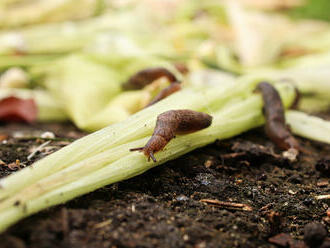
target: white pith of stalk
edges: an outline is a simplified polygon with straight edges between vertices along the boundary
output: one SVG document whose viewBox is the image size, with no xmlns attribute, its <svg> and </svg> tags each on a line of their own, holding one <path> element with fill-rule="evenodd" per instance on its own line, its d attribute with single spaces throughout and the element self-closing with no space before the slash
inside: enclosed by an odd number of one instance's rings
<svg viewBox="0 0 330 248">
<path fill-rule="evenodd" d="M 297 135 L 305 138 L 322 142 L 330 144 L 330 122 L 314 116 L 309 115 L 303 112 L 291 110 L 286 112 L 286 120 L 291 128 L 293 133 Z"/>
</svg>

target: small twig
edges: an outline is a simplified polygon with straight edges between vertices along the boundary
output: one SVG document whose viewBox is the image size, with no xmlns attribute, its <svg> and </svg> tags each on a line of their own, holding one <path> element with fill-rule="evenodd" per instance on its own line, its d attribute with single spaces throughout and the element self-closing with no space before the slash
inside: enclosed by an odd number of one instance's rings
<svg viewBox="0 0 330 248">
<path fill-rule="evenodd" d="M 259 212 L 262 212 L 270 209 L 274 204 L 275 203 L 269 203 L 259 209 Z"/>
<path fill-rule="evenodd" d="M 230 202 L 227 202 L 210 199 L 203 199 L 199 201 L 202 202 L 212 205 L 213 205 L 217 207 L 221 207 L 230 209 L 246 211 L 251 211 L 253 210 L 252 207 L 246 204 Z"/>
<path fill-rule="evenodd" d="M 99 223 L 95 225 L 94 226 L 95 229 L 99 229 L 109 225 L 112 223 L 112 219 L 110 219 Z"/>
<path fill-rule="evenodd" d="M 45 142 L 39 146 L 29 155 L 28 154 L 27 160 L 29 161 L 40 151 L 46 146 L 50 143 L 51 143 L 51 140 Z"/>
<path fill-rule="evenodd" d="M 0 159 L 0 166 L 7 166 L 7 164 L 3 161 Z"/>
<path fill-rule="evenodd" d="M 68 212 L 67 208 L 62 208 L 61 213 L 62 230 L 65 235 L 67 235 L 69 231 L 69 225 L 68 216 Z"/>
<path fill-rule="evenodd" d="M 16 159 L 16 161 L 7 165 L 6 166 L 11 170 L 16 170 L 22 168 L 20 167 L 24 167 L 27 166 L 19 161 L 21 160 Z"/>
<path fill-rule="evenodd" d="M 243 156 L 247 155 L 246 154 L 246 152 L 237 152 L 233 153 L 229 153 L 222 155 L 221 156 L 222 159 L 231 159 Z"/>
<path fill-rule="evenodd" d="M 57 141 L 62 142 L 60 141 L 68 142 L 72 142 L 76 139 L 74 138 L 57 137 L 53 138 L 45 138 L 38 136 L 32 136 L 30 137 L 15 137 L 15 139 L 22 141 L 38 140 L 45 141 Z"/>
<path fill-rule="evenodd" d="M 330 199 L 330 194 L 326 195 L 323 195 L 315 196 L 316 201 L 317 200 L 321 200 Z"/>
</svg>

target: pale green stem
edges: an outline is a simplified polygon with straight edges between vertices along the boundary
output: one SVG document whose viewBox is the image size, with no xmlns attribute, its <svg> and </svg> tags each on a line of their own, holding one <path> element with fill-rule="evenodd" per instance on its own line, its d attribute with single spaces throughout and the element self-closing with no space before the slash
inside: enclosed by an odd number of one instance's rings
<svg viewBox="0 0 330 248">
<path fill-rule="evenodd" d="M 198 136 L 184 141 L 178 138 L 175 142 L 170 143 L 166 151 L 158 156 L 158 162 L 156 163 L 146 162 L 146 159 L 144 155 L 140 153 L 133 153 L 111 164 L 107 165 L 103 168 L 70 184 L 66 185 L 30 201 L 25 202 L 22 206 L 14 206 L 0 213 L 0 218 L 2 221 L 0 224 L 0 232 L 4 230 L 9 226 L 21 219 L 36 212 L 48 207 L 65 202 L 78 196 L 92 191 L 109 184 L 130 178 L 140 174 L 153 167 L 170 159 L 172 159 L 198 147 L 206 145 L 206 144 L 214 141 L 217 137 L 212 134 L 205 134 L 204 132 L 203 136 Z M 246 114 L 249 116 L 242 117 L 238 120 L 225 121 L 222 122 L 221 132 L 224 138 L 229 137 L 238 133 L 237 127 L 251 128 L 262 123 L 261 112 L 259 109 L 259 114 Z"/>
<path fill-rule="evenodd" d="M 158 103 L 135 114 L 125 121 L 110 126 L 94 133 L 74 142 L 70 145 L 37 162 L 33 165 L 5 178 L 0 181 L 0 200 L 4 199 L 18 191 L 24 187 L 33 183 L 39 179 L 52 174 L 84 159 L 95 155 L 111 148 L 146 136 L 151 135 L 156 120 L 156 116 L 168 110 L 177 109 L 205 110 L 209 112 L 214 109 L 219 108 L 227 101 L 236 96 L 243 95 L 248 95 L 256 82 L 250 82 L 240 87 L 235 86 L 223 88 L 222 87 L 198 91 L 189 89 L 179 92 Z"/>
<path fill-rule="evenodd" d="M 97 170 L 108 164 L 109 164 L 127 155 L 130 147 L 140 147 L 147 142 L 148 138 L 144 138 L 139 140 L 131 142 L 128 144 L 121 145 L 111 149 L 103 152 L 74 164 L 56 173 L 52 174 L 29 186 L 23 189 L 12 197 L 5 201 L 0 203 L 0 211 L 11 206 L 16 202 L 24 202 L 29 199 L 36 197 L 45 193 L 53 189 L 72 182 Z"/>
<path fill-rule="evenodd" d="M 311 113 L 316 113 L 325 112 L 329 110 L 330 110 L 330 99 L 328 98 L 322 98 L 315 96 L 302 96 L 300 100 L 299 99 L 298 109 L 304 112 Z"/>
<path fill-rule="evenodd" d="M 314 116 L 309 115 L 303 112 L 290 110 L 286 114 L 286 119 L 291 128 L 293 133 L 302 137 L 330 144 L 330 122 Z"/>
<path fill-rule="evenodd" d="M 53 186 L 48 184 L 57 181 L 51 176 L 51 182 L 46 179 L 44 182 L 36 183 L 35 190 L 39 187 L 43 190 L 38 192 L 43 195 L 34 194 L 24 198 L 27 192 L 23 191 L 20 197 L 15 197 L 4 202 L 5 206 L 16 208 L 21 210 L 5 210 L 0 213 L 0 217 L 5 220 L 0 227 L 0 231 L 20 219 L 24 217 L 49 206 L 64 202 L 73 198 L 101 187 L 108 184 L 126 179 L 142 173 L 147 170 L 157 165 L 168 161 L 197 148 L 213 142 L 217 139 L 223 139 L 228 138 L 262 124 L 263 120 L 261 109 L 262 109 L 262 103 L 260 95 L 254 95 L 244 100 L 240 101 L 229 106 L 222 110 L 213 113 L 214 119 L 211 127 L 198 132 L 187 135 L 179 136 L 168 144 L 164 151 L 157 153 L 157 163 L 147 162 L 145 156 L 140 153 L 129 153 L 128 149 L 136 146 L 145 144 L 146 139 L 124 145 L 117 150 L 124 150 L 125 156 L 113 163 L 107 161 L 105 167 L 103 161 L 99 167 L 93 173 L 89 174 L 91 168 L 86 169 L 84 177 L 68 174 L 72 176 L 69 184 L 60 187 L 61 183 L 54 186 L 58 187 L 55 191 Z M 281 85 L 280 90 L 283 101 L 286 106 L 290 105 L 294 98 L 295 94 L 293 88 L 286 85 Z M 83 169 L 84 162 L 79 165 Z M 19 206 L 15 206 L 15 202 L 19 202 Z M 38 197 L 34 199 L 25 199 L 29 198 Z M 74 170 L 78 170 L 73 165 Z M 60 171 L 57 176 L 61 175 Z M 30 192 L 33 192 L 32 187 Z M 69 182 L 65 180 L 65 183 Z"/>
<path fill-rule="evenodd" d="M 46 65 L 61 57 L 61 55 L 48 55 L 44 54 L 46 55 L 32 55 L 18 56 L 0 55 L 0 70 L 4 70 L 4 69 L 16 66 L 22 66 L 22 67 Z"/>
</svg>

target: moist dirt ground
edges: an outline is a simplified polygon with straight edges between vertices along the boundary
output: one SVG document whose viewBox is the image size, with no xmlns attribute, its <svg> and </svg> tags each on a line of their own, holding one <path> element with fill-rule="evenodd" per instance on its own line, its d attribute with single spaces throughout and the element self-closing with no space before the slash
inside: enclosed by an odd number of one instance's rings
<svg viewBox="0 0 330 248">
<path fill-rule="evenodd" d="M 314 221 L 321 222 L 329 231 L 330 225 L 330 203 L 330 199 L 316 200 L 317 196 L 330 194 L 329 173 L 330 146 L 298 138 L 304 149 L 297 162 L 288 162 L 266 137 L 261 127 L 229 140 L 219 141 L 155 168 L 144 174 L 123 182 L 110 185 L 61 205 L 43 211 L 19 222 L 0 236 L 0 248 L 74 248 L 147 247 L 293 247 L 305 247 L 303 240 L 304 225 Z M 30 165 L 35 161 L 69 144 L 76 139 L 85 135 L 69 124 L 26 125 L 22 124 L 1 124 L 0 129 L 0 158 L 3 162 L 0 166 L 0 176 L 5 177 L 21 167 Z M 268 240 L 280 233 L 288 233 L 292 239 L 287 245 Z M 49 141 L 37 154 L 31 155 L 36 148 Z M 50 131 L 56 135 L 56 139 L 50 139 L 44 131 Z M 329 119 L 329 114 L 324 116 Z"/>
</svg>

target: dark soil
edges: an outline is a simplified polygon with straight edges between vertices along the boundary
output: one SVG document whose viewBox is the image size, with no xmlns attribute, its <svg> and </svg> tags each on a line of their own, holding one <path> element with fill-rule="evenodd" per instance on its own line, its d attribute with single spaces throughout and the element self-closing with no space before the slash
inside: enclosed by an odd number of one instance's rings
<svg viewBox="0 0 330 248">
<path fill-rule="evenodd" d="M 287 233 L 297 240 L 303 240 L 304 225 L 314 221 L 321 222 L 329 231 L 330 219 L 326 214 L 330 204 L 330 200 L 316 200 L 314 196 L 330 194 L 328 163 L 330 156 L 330 146 L 302 139 L 298 139 L 308 153 L 302 154 L 297 162 L 291 163 L 284 159 L 264 135 L 263 129 L 256 129 L 233 139 L 216 143 L 190 153 L 176 160 L 169 162 L 135 178 L 108 186 L 59 206 L 44 211 L 19 222 L 0 236 L 0 248 L 30 248 L 98 247 L 230 247 L 276 247 L 267 240 L 277 234 Z M 0 127 L 0 134 L 8 134 L 9 138 L 0 144 L 0 159 L 6 164 L 0 165 L 0 177 L 6 176 L 14 171 L 6 166 L 11 163 L 26 166 L 48 154 L 57 150 L 83 135 L 68 124 L 60 124 L 29 126 L 15 124 Z M 39 138 L 43 131 L 53 131 L 57 136 L 43 150 L 28 161 L 27 157 L 34 149 L 47 140 Z M 247 204 L 253 211 L 244 211 L 241 207 L 219 206 L 201 202 L 202 199 L 206 199 Z M 322 159 L 316 171 L 315 164 Z"/>
</svg>

